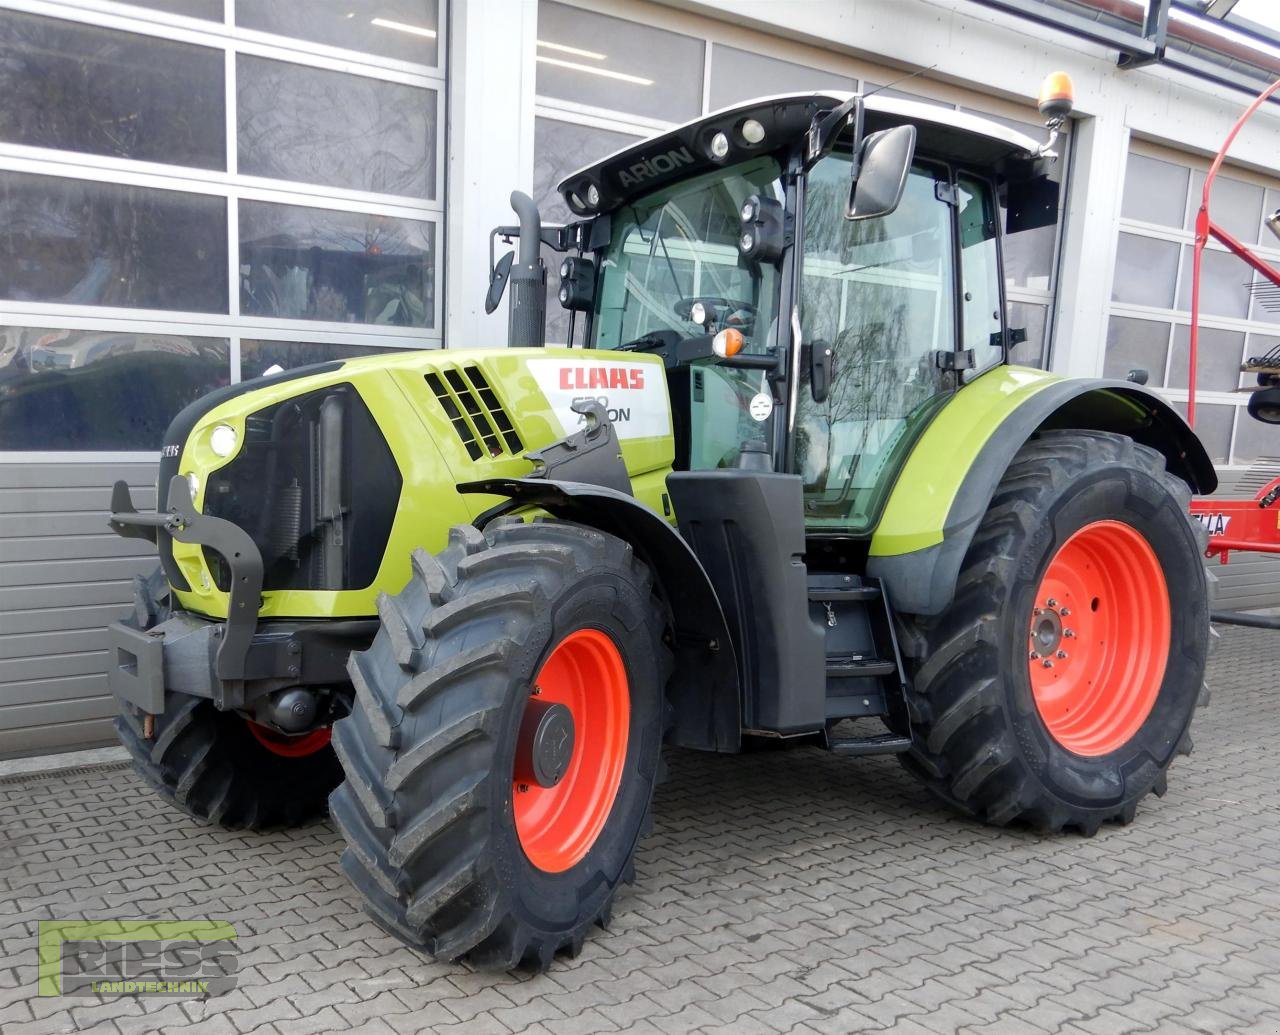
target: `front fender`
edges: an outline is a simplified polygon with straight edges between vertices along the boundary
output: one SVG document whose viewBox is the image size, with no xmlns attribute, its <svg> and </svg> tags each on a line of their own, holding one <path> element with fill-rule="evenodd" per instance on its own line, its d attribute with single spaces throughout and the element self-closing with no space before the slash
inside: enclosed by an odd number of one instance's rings
<svg viewBox="0 0 1280 1035">
<path fill-rule="evenodd" d="M 904 465 L 888 501 L 870 547 L 868 573 L 881 579 L 896 611 L 925 615 L 938 614 L 951 603 L 963 559 L 997 486 L 1019 449 L 1037 430 L 1086 429 L 1124 434 L 1164 454 L 1169 471 L 1187 482 L 1198 495 L 1212 492 L 1217 486 L 1216 472 L 1202 444 L 1183 418 L 1155 392 L 1129 382 L 1097 379 L 1067 379 L 1039 370 L 1006 366 L 993 369 L 956 393 L 921 436 Z"/>
<path fill-rule="evenodd" d="M 650 567 L 672 615 L 676 664 L 668 690 L 675 712 L 670 741 L 680 746 L 723 752 L 737 751 L 740 745 L 740 700 L 735 650 L 720 602 L 700 561 L 677 531 L 657 513 L 627 494 L 593 484 L 532 478 L 478 480 L 456 486 L 459 492 L 506 496 L 511 502 L 478 516 L 477 525 L 519 507 L 540 508 L 553 516 L 599 529 L 627 541 Z"/>
</svg>

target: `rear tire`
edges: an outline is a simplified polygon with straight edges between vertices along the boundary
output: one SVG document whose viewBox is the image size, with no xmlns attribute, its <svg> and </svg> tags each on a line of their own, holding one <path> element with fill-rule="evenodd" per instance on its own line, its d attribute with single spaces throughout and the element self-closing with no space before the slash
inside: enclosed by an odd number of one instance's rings
<svg viewBox="0 0 1280 1035">
<path fill-rule="evenodd" d="M 1022 447 L 998 487 L 969 548 L 953 603 L 936 618 L 904 618 L 903 644 L 914 679 L 911 707 L 915 747 L 900 759 L 937 796 L 970 815 L 999 826 L 1019 822 L 1049 832 L 1071 827 L 1091 836 L 1104 821 L 1131 822 L 1142 797 L 1166 790 L 1168 769 L 1177 755 L 1191 751 L 1189 728 L 1201 692 L 1210 636 L 1209 601 L 1200 536 L 1188 516 L 1190 490 L 1167 472 L 1161 455 L 1121 435 L 1085 431 L 1043 432 Z"/>
<path fill-rule="evenodd" d="M 495 521 L 484 534 L 469 525 L 452 528 L 448 547 L 436 557 L 415 551 L 412 578 L 402 593 L 378 600 L 383 626 L 369 650 L 352 655 L 348 666 L 357 692 L 352 714 L 335 725 L 334 741 L 347 778 L 331 797 L 331 812 L 347 841 L 342 863 L 375 919 L 407 943 L 442 959 L 465 957 L 478 966 L 546 968 L 561 949 L 576 954 L 592 924 L 607 925 L 617 888 L 634 878 L 633 852 L 648 823 L 666 717 L 664 690 L 671 660 L 663 641 L 665 618 L 653 595 L 652 575 L 624 541 L 589 528 L 560 522 Z M 522 721 L 532 701 L 573 700 L 573 756 L 559 784 L 535 786 L 516 775 Z M 567 650 L 585 675 L 559 697 L 556 687 L 575 683 L 572 674 L 551 675 Z M 556 807 L 566 823 L 544 821 Z"/>
</svg>

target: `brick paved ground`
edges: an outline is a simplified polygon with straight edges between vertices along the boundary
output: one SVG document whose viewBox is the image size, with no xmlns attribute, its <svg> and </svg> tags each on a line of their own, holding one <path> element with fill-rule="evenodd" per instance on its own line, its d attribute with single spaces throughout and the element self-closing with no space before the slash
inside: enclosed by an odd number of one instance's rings
<svg viewBox="0 0 1280 1035">
<path fill-rule="evenodd" d="M 841 760 L 815 750 L 724 758 L 678 753 L 658 801 L 656 830 L 640 849 L 637 884 L 620 898 L 611 932 L 595 936 L 577 961 L 560 960 L 547 975 L 494 975 L 430 962 L 407 950 L 366 920 L 337 866 L 339 840 L 327 823 L 284 834 L 244 835 L 202 827 L 161 804 L 126 770 L 101 770 L 0 784 L 0 1030 L 7 1034 L 79 1030 L 137 1032 L 196 1025 L 201 1032 L 432 1031 L 670 1032 L 721 1028 L 736 1033 L 800 1030 L 938 1032 L 1280 1031 L 1280 794 L 1274 761 L 1280 716 L 1271 658 L 1277 634 L 1228 628 L 1212 668 L 1213 706 L 1197 720 L 1197 753 L 1176 765 L 1168 796 L 1147 802 L 1130 828 L 1107 827 L 1093 840 L 990 830 L 955 817 L 931 801 L 891 759 Z M 242 974 L 236 991 L 207 1001 L 36 999 L 34 921 L 43 918 L 138 918 L 229 918 L 240 932 Z"/>
</svg>

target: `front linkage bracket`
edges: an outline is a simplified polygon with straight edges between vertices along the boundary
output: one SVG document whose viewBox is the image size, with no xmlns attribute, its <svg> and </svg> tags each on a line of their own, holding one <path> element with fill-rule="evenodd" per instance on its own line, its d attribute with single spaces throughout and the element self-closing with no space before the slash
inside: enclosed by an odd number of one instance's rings
<svg viewBox="0 0 1280 1035">
<path fill-rule="evenodd" d="M 232 522 L 195 511 L 186 479 L 176 474 L 169 483 L 165 509 L 153 514 L 140 514 L 133 505 L 127 483 L 118 480 L 113 489 L 110 527 L 120 535 L 155 542 L 162 533 L 177 541 L 207 546 L 224 557 L 230 572 L 230 584 L 227 620 L 215 664 L 216 675 L 225 682 L 246 679 L 246 660 L 257 623 L 264 573 L 261 553 L 248 533 Z"/>
<path fill-rule="evenodd" d="M 543 448 L 526 453 L 526 457 L 535 464 L 530 477 L 558 481 L 567 481 L 596 485 L 631 494 L 631 483 L 621 452 L 615 429 L 604 407 L 596 399 L 581 399 L 572 403 L 572 410 L 587 419 L 585 428 Z"/>
</svg>

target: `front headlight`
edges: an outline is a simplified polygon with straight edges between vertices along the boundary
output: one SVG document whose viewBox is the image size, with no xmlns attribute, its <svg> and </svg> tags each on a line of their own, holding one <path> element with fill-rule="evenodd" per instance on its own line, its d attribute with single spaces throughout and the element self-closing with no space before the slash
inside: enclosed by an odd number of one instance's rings
<svg viewBox="0 0 1280 1035">
<path fill-rule="evenodd" d="M 225 424 L 219 424 L 212 429 L 209 441 L 210 447 L 217 456 L 224 458 L 230 456 L 235 451 L 237 443 L 237 433 L 232 426 Z"/>
</svg>

